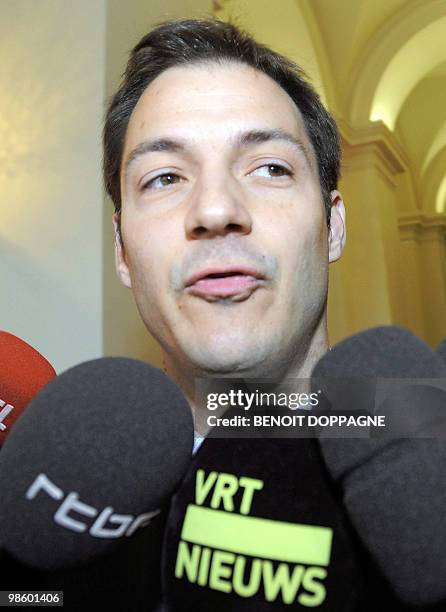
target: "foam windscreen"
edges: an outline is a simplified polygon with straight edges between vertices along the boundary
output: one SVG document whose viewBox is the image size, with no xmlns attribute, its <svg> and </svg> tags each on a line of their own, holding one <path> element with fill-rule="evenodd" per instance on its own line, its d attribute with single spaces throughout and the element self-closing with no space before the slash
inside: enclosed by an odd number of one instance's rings
<svg viewBox="0 0 446 612">
<path fill-rule="evenodd" d="M 5 331 L 0 331 L 0 410 L 5 412 L 4 418 L 0 418 L 0 447 L 5 441 L 6 437 L 20 415 L 34 396 L 52 379 L 57 375 L 53 366 L 35 349 L 27 343 L 14 335 Z"/>
<path fill-rule="evenodd" d="M 180 390 L 163 372 L 137 360 L 121 358 L 104 358 L 85 363 L 69 370 L 51 381 L 34 399 L 7 439 L 0 455 L 0 545 L 18 560 L 38 569 L 52 570 L 65 569 L 88 562 L 112 549 L 120 538 L 126 539 L 150 522 L 152 516 L 166 504 L 180 482 L 190 462 L 193 439 L 193 423 L 190 407 Z"/>
<path fill-rule="evenodd" d="M 326 466 L 341 488 L 346 510 L 359 536 L 400 600 L 411 605 L 439 605 L 446 600 L 446 523 L 443 517 L 446 504 L 446 480 L 443 473 L 446 462 L 446 440 L 442 434 L 446 417 L 446 406 L 444 386 L 446 379 L 446 364 L 423 342 L 406 329 L 395 327 L 381 327 L 362 332 L 341 342 L 322 358 L 315 368 L 313 374 L 315 386 L 328 379 L 336 380 L 335 391 L 330 399 L 332 410 L 344 410 L 357 405 L 360 395 L 349 386 L 353 376 L 366 380 L 365 393 L 372 392 L 377 378 L 401 380 L 401 389 L 395 388 L 381 406 L 388 415 L 399 414 L 401 421 L 418 413 L 418 422 L 425 427 L 426 437 L 377 437 L 348 439 L 321 437 L 319 441 Z M 373 405 L 374 395 L 363 399 L 368 408 Z"/>
</svg>

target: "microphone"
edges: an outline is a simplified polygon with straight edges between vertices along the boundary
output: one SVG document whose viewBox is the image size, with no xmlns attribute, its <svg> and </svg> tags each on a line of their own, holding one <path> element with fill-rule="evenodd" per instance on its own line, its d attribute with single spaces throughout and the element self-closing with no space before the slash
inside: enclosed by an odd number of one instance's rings
<svg viewBox="0 0 446 612">
<path fill-rule="evenodd" d="M 357 533 L 399 600 L 410 605 L 435 605 L 446 598 L 446 562 L 444 509 L 446 505 L 446 481 L 442 470 L 446 460 L 446 441 L 442 439 L 378 438 L 356 439 L 340 439 L 320 437 L 319 444 L 328 470 L 340 487 L 349 517 Z M 337 379 L 337 391 L 330 400 L 335 410 L 355 407 L 360 394 L 351 395 L 348 383 L 353 376 L 370 381 L 377 378 L 410 379 L 446 379 L 446 364 L 423 342 L 407 330 L 397 327 L 379 327 L 362 332 L 339 343 L 319 361 L 313 372 L 313 386 L 326 378 Z M 416 407 L 423 423 L 423 413 L 443 416 L 443 426 L 446 415 L 445 392 L 435 388 L 418 384 L 408 385 L 405 390 L 391 394 L 384 405 L 393 415 L 392 404 L 397 404 L 404 418 L 404 398 L 410 415 Z M 431 436 L 434 430 L 428 418 L 427 423 Z M 411 389 L 418 405 L 408 396 Z M 364 403 L 373 404 L 369 396 Z"/>
<path fill-rule="evenodd" d="M 52 366 L 39 352 L 24 341 L 10 333 L 0 330 L 0 447 L 2 446 L 17 419 L 34 396 L 52 379 L 57 375 Z"/>
<path fill-rule="evenodd" d="M 205 439 L 195 456 L 182 485 L 172 499 L 166 525 L 163 548 L 162 579 L 166 609 L 170 612 L 233 612 L 243 612 L 316 608 L 325 612 L 369 612 L 380 608 L 384 602 L 391 605 L 392 612 L 398 612 L 402 609 L 377 570 L 352 527 L 339 491 L 328 474 L 321 455 L 317 440 L 311 438 L 283 439 L 274 438 L 252 439 L 210 437 Z"/>
<path fill-rule="evenodd" d="M 178 387 L 162 372 L 142 362 L 124 358 L 104 358 L 91 361 L 72 368 L 51 381 L 33 400 L 4 444 L 0 458 L 0 545 L 16 560 L 38 570 L 54 570 L 67 569 L 85 564 L 109 552 L 120 542 L 125 541 L 147 526 L 166 504 L 183 477 L 190 461 L 193 442 L 193 423 L 190 407 Z"/>
</svg>

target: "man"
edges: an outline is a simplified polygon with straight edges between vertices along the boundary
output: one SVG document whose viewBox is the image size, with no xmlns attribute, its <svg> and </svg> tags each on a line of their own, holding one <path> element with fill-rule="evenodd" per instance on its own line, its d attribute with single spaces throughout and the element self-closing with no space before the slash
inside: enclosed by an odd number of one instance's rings
<svg viewBox="0 0 446 612">
<path fill-rule="evenodd" d="M 104 130 L 104 172 L 106 187 L 115 205 L 116 267 L 121 282 L 132 291 L 144 324 L 162 347 L 166 371 L 184 391 L 196 415 L 201 412 L 194 383 L 199 378 L 274 379 L 276 385 L 288 378 L 308 379 L 316 362 L 328 349 L 327 318 L 328 264 L 340 258 L 345 244 L 345 209 L 337 185 L 340 161 L 338 128 L 299 68 L 228 23 L 209 20 L 184 20 L 160 25 L 143 38 L 131 53 L 122 84 L 109 105 Z M 401 609 L 353 531 L 339 491 L 334 490 L 315 439 L 292 440 L 208 440 L 194 458 L 191 469 L 172 503 L 164 541 L 163 578 L 169 610 L 256 610 L 316 607 L 325 610 L 373 610 L 385 602 L 395 611 Z"/>
<path fill-rule="evenodd" d="M 118 275 L 124 285 L 132 289 L 143 322 L 162 347 L 166 369 L 194 406 L 194 378 L 210 376 L 261 377 L 266 375 L 279 381 L 289 376 L 308 378 L 315 363 L 328 348 L 327 317 L 328 263 L 339 259 L 345 244 L 344 205 L 337 188 L 340 154 L 338 133 L 334 122 L 298 67 L 229 24 L 211 20 L 164 23 L 144 37 L 132 52 L 123 81 L 108 110 L 104 131 L 104 170 L 106 187 L 115 205 L 116 261 Z"/>
</svg>

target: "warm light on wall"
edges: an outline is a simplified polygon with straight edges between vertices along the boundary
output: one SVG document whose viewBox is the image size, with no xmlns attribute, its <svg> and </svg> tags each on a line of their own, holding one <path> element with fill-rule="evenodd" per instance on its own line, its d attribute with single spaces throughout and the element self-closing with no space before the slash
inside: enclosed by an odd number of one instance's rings
<svg viewBox="0 0 446 612">
<path fill-rule="evenodd" d="M 381 78 L 375 93 L 371 109 L 370 120 L 375 122 L 378 117 L 393 131 L 401 108 L 414 86 L 446 56 L 446 16 L 436 21 L 419 31 L 400 48 L 389 63 Z"/>
<path fill-rule="evenodd" d="M 85 177 L 86 168 L 100 167 L 86 159 L 84 152 L 88 152 L 88 138 L 83 132 L 84 125 L 92 125 L 91 136 L 95 143 L 99 138 L 99 130 L 95 116 L 99 119 L 101 110 L 97 101 L 97 84 L 91 71 L 92 44 L 80 46 L 75 23 L 62 36 L 54 36 L 55 21 L 63 25 L 67 11 L 65 4 L 48 2 L 26 3 L 27 11 L 23 14 L 25 3 L 11 4 L 9 18 L 10 25 L 1 27 L 0 81 L 2 85 L 0 92 L 0 233 L 25 248 L 31 249 L 38 231 L 49 232 L 57 216 L 56 210 L 68 209 L 68 195 L 63 198 L 62 193 L 72 194 L 77 176 Z M 80 21 L 88 21 L 88 13 L 79 8 L 73 11 Z M 92 24 L 91 42 L 96 30 Z"/>
<path fill-rule="evenodd" d="M 436 157 L 446 145 L 446 120 L 442 127 L 436 132 L 435 138 L 431 144 L 424 160 L 421 172 L 423 175 L 427 170 Z"/>
<path fill-rule="evenodd" d="M 20 14 L 25 5 L 8 8 L 8 17 L 1 31 L 0 80 L 2 84 L 0 95 L 0 196 L 2 212 L 0 216 L 0 232 L 23 246 L 31 243 L 44 207 L 49 200 L 47 185 L 48 178 L 52 171 L 52 158 L 58 158 L 50 153 L 57 145 L 59 119 L 67 105 L 63 103 L 67 89 L 58 70 L 60 59 L 58 52 L 65 43 L 55 41 L 53 52 L 49 54 L 48 40 L 54 40 L 54 34 L 50 34 L 54 10 L 49 3 L 28 4 L 26 18 Z M 31 23 L 40 25 L 31 29 Z"/>
<path fill-rule="evenodd" d="M 392 123 L 388 113 L 385 108 L 377 107 L 372 111 L 370 118 L 371 122 L 376 122 L 380 121 L 384 123 L 389 129 L 392 129 L 391 126 Z"/>
<path fill-rule="evenodd" d="M 435 209 L 437 213 L 446 213 L 446 175 L 441 182 L 437 193 Z"/>
</svg>

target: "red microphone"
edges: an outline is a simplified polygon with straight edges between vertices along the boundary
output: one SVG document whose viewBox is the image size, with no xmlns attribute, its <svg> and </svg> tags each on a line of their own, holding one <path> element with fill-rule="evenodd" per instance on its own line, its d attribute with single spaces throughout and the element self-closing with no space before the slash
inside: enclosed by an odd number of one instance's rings
<svg viewBox="0 0 446 612">
<path fill-rule="evenodd" d="M 17 419 L 34 396 L 52 379 L 57 375 L 54 368 L 39 352 L 24 341 L 10 333 L 0 330 L 0 447 L 1 447 Z"/>
</svg>

